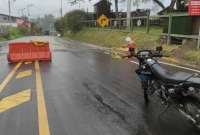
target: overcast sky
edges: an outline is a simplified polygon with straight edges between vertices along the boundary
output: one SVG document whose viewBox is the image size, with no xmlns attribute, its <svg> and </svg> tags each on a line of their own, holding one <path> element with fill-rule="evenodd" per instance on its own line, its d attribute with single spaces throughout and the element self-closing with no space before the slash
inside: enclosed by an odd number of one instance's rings
<svg viewBox="0 0 200 135">
<path fill-rule="evenodd" d="M 45 15 L 46 14 L 52 14 L 55 16 L 59 16 L 60 14 L 60 1 L 62 0 L 16 0 L 15 2 L 12 0 L 11 0 L 12 2 L 11 6 L 12 10 L 12 15 L 19 16 L 21 16 L 23 7 L 24 8 L 28 6 L 26 5 L 33 4 L 32 8 L 31 6 L 30 9 L 30 15 L 33 19 L 34 18 L 41 16 L 41 17 Z M 68 0 L 63 0 L 63 12 L 65 13 L 71 10 L 76 9 L 84 9 L 85 11 L 90 10 L 88 11 L 93 11 L 93 6 L 98 0 L 93 0 L 90 2 L 87 1 L 89 0 L 83 0 L 88 2 L 81 2 L 81 4 L 77 4 L 72 6 L 73 5 L 69 4 Z M 8 0 L 0 0 L 0 13 L 8 14 Z M 148 2 L 148 3 L 139 5 L 139 8 L 145 8 L 156 9 L 154 4 L 152 2 Z M 122 11 L 126 11 L 126 3 L 120 3 L 119 6 L 119 10 Z M 170 0 L 163 0 L 165 4 L 169 3 Z M 27 9 L 23 11 L 25 15 L 26 14 L 27 14 Z M 136 9 L 136 7 L 132 7 L 132 10 Z M 112 9 L 114 9 L 114 5 L 113 3 Z M 115 0 L 110 0 L 113 1 Z"/>
</svg>

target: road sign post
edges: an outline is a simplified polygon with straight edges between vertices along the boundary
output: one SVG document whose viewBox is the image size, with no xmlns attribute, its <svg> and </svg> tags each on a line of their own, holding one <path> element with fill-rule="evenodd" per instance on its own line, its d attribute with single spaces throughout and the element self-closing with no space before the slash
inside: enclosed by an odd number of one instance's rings
<svg viewBox="0 0 200 135">
<path fill-rule="evenodd" d="M 200 49 L 200 26 L 199 28 L 199 33 L 198 40 L 197 49 Z"/>
<path fill-rule="evenodd" d="M 168 29 L 167 41 L 167 45 L 171 44 L 171 36 L 172 22 L 172 14 L 169 15 Z"/>
<path fill-rule="evenodd" d="M 130 31 L 131 29 L 131 0 L 127 0 L 127 30 Z"/>
</svg>

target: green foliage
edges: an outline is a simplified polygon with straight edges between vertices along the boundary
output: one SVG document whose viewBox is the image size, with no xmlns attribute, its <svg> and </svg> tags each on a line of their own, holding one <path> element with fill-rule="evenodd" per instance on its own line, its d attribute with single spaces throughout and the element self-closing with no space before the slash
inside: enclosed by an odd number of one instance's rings
<svg viewBox="0 0 200 135">
<path fill-rule="evenodd" d="M 32 23 L 31 28 L 31 35 L 40 35 L 42 32 L 42 28 L 39 27 L 36 23 Z"/>
<path fill-rule="evenodd" d="M 2 36 L 0 36 L 0 41 L 2 41 L 6 40 L 6 38 Z"/>
<path fill-rule="evenodd" d="M 92 28 L 86 29 L 86 28 L 81 31 L 75 34 L 65 34 L 66 36 L 73 39 L 91 43 L 107 47 L 119 47 L 123 45 L 124 44 L 126 44 L 125 39 L 127 36 L 131 36 L 133 33 L 124 32 L 115 30 L 108 30 L 104 29 Z M 162 31 L 158 29 L 160 28 L 151 29 L 150 31 L 150 35 L 145 33 L 146 29 L 141 28 L 137 30 L 136 30 L 136 28 L 133 30 L 135 30 L 134 34 L 136 38 L 136 42 L 139 48 L 154 48 L 158 45 L 158 41 L 160 37 L 161 36 L 157 34 L 158 31 Z"/>
<path fill-rule="evenodd" d="M 68 38 L 69 38 L 85 42 L 91 43 L 105 47 L 119 47 L 125 44 L 125 40 L 124 40 L 127 35 L 127 33 L 115 31 L 107 31 L 99 29 L 94 29 L 90 28 L 92 29 L 83 29 L 82 31 L 78 32 L 75 34 L 71 34 L 67 33 L 65 36 Z"/>
<path fill-rule="evenodd" d="M 30 33 L 28 29 L 24 27 L 9 27 L 8 30 L 8 34 L 3 36 L 0 36 L 0 41 L 5 40 L 9 40 L 13 39 L 18 38 L 25 35 L 29 35 Z"/>
<path fill-rule="evenodd" d="M 125 39 L 126 36 L 130 36 L 134 34 L 136 39 L 136 42 L 138 49 L 146 48 L 151 49 L 155 49 L 155 47 L 159 45 L 159 39 L 160 37 L 158 33 L 162 31 L 160 28 L 151 28 L 149 35 L 145 33 L 145 28 L 136 28 L 134 29 L 134 33 L 122 32 L 124 31 L 110 30 L 94 28 L 86 28 L 81 31 L 74 34 L 66 33 L 65 35 L 66 39 L 70 39 L 77 40 L 97 45 L 111 48 L 115 47 L 117 48 L 122 46 L 122 45 L 126 44 Z M 189 63 L 190 64 L 200 65 L 200 51 L 189 45 L 185 46 L 171 45 L 163 45 L 164 53 L 170 55 L 172 59 L 168 59 L 169 61 L 174 62 L 181 64 Z M 175 60 L 173 60 L 174 57 Z"/>
<path fill-rule="evenodd" d="M 83 28 L 84 24 L 83 25 L 82 21 L 85 20 L 85 12 L 81 10 L 74 10 L 72 11 L 67 13 L 64 17 L 65 18 L 60 19 L 55 22 L 55 26 L 56 30 L 62 34 L 62 35 L 67 32 L 69 31 L 73 33 L 77 33 L 78 32 Z"/>
<path fill-rule="evenodd" d="M 195 64 L 200 65 L 200 51 L 194 50 L 190 50 L 186 52 L 183 53 L 185 53 L 184 58 L 185 59 L 189 61 L 191 61 L 189 62 Z"/>
<path fill-rule="evenodd" d="M 52 27 L 56 20 L 55 19 L 53 15 L 52 14 L 49 14 L 45 15 L 45 16 L 41 18 L 37 18 L 35 21 L 40 28 L 42 28 L 42 30 L 43 32 L 48 31 L 50 31 Z"/>
<path fill-rule="evenodd" d="M 64 30 L 64 19 L 62 18 L 63 19 L 58 19 L 56 20 L 54 25 L 57 32 L 61 33 L 63 36 Z"/>
<path fill-rule="evenodd" d="M 13 28 L 9 28 L 9 35 L 8 39 L 12 39 L 19 38 L 21 36 L 21 32 L 19 28 L 17 28 L 11 27 Z"/>
</svg>

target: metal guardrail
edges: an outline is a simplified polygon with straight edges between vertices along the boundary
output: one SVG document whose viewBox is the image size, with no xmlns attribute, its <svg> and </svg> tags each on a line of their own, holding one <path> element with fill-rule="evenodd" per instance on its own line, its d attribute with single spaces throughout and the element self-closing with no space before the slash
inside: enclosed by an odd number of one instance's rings
<svg viewBox="0 0 200 135">
<path fill-rule="evenodd" d="M 188 16 L 188 13 L 185 13 L 181 14 L 172 14 L 164 15 L 146 16 L 132 17 L 130 18 L 131 22 L 131 25 L 129 29 L 128 30 L 127 23 L 128 18 L 110 18 L 109 26 L 103 29 L 105 30 L 109 30 L 113 29 L 125 32 L 131 32 L 133 31 L 135 26 L 134 25 L 134 20 L 139 20 L 139 19 L 143 20 L 143 24 L 146 28 L 146 33 L 149 33 L 150 29 L 151 26 L 153 21 L 161 21 L 161 19 L 168 19 L 168 33 L 159 33 L 159 35 L 168 37 L 167 38 L 167 44 L 170 44 L 171 42 L 171 38 L 174 37 L 180 38 L 193 39 L 197 40 L 197 48 L 200 49 L 200 29 L 199 31 L 199 35 L 187 35 L 177 34 L 173 34 L 171 30 L 172 28 L 172 23 L 173 17 L 181 17 Z M 82 22 L 86 24 L 86 26 L 91 27 L 95 27 L 100 28 L 96 22 L 96 20 L 86 20 Z"/>
<path fill-rule="evenodd" d="M 170 34 L 171 37 L 176 37 L 183 38 L 194 39 L 198 39 L 198 35 L 189 35 L 175 34 Z M 160 35 L 167 36 L 169 34 L 163 33 Z"/>
</svg>

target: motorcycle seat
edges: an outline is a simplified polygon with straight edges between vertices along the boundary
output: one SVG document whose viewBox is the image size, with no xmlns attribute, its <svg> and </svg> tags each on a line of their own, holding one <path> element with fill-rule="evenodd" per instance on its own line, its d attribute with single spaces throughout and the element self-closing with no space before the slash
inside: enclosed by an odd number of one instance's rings
<svg viewBox="0 0 200 135">
<path fill-rule="evenodd" d="M 167 83 L 179 83 L 184 82 L 186 81 L 194 75 L 194 74 L 183 72 L 175 72 L 169 71 L 164 68 L 159 65 L 161 64 L 156 63 L 154 64 L 152 64 L 151 67 L 153 73 L 157 78 L 158 79 L 162 80 Z"/>
</svg>

